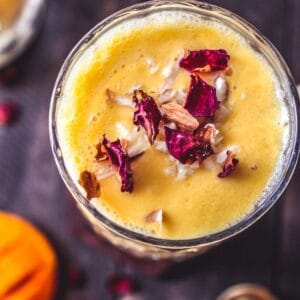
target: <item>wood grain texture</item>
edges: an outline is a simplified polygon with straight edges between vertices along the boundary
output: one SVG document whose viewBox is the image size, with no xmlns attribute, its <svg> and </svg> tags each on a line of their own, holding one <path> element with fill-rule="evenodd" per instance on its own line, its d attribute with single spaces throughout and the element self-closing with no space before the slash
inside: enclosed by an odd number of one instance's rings
<svg viewBox="0 0 300 300">
<path fill-rule="evenodd" d="M 60 67 L 65 57 L 82 35 L 98 22 L 118 9 L 142 1 L 118 0 L 101 1 L 97 0 L 50 0 L 46 23 L 36 41 L 18 62 L 20 77 L 15 83 L 5 87 L 0 87 L 0 97 L 12 99 L 22 107 L 22 114 L 18 123 L 8 128 L 0 128 L 0 168 L 2 177 L 0 183 L 0 208 L 19 213 L 38 224 L 52 235 L 65 254 L 67 260 L 77 264 L 85 271 L 88 277 L 87 284 L 82 290 L 68 290 L 66 299 L 77 300 L 96 299 L 110 299 L 105 288 L 105 278 L 114 272 L 130 274 L 140 282 L 142 299 L 166 299 L 185 300 L 202 299 L 206 300 L 215 299 L 217 294 L 230 285 L 242 282 L 253 282 L 262 284 L 273 290 L 282 299 L 300 299 L 300 236 L 298 232 L 300 225 L 298 196 L 300 192 L 299 183 L 299 168 L 285 197 L 259 222 L 238 237 L 205 255 L 188 262 L 170 267 L 162 276 L 148 276 L 119 253 L 110 249 L 107 245 L 95 242 L 92 235 L 71 201 L 58 174 L 50 151 L 48 135 L 48 114 L 50 94 Z M 214 0 L 209 3 L 220 5 L 233 11 L 256 25 L 278 48 L 290 66 L 296 79 L 300 81 L 300 65 L 298 57 L 300 49 L 300 2 L 296 0 L 243 1 L 237 0 Z"/>
</svg>

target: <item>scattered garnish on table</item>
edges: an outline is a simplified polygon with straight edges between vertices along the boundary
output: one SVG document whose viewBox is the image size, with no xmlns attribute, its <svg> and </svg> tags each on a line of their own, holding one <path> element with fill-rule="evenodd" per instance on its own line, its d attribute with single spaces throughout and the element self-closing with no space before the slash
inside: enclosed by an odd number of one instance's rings
<svg viewBox="0 0 300 300">
<path fill-rule="evenodd" d="M 16 120 L 19 111 L 17 105 L 14 103 L 6 101 L 2 101 L 4 102 L 0 102 L 0 126 L 3 126 L 8 125 L 12 123 Z"/>
<path fill-rule="evenodd" d="M 116 274 L 109 276 L 106 282 L 106 287 L 108 291 L 108 292 L 114 296 L 122 296 L 126 295 L 131 294 L 137 290 L 137 285 L 135 281 L 130 277 L 126 275 L 119 275 Z"/>
</svg>

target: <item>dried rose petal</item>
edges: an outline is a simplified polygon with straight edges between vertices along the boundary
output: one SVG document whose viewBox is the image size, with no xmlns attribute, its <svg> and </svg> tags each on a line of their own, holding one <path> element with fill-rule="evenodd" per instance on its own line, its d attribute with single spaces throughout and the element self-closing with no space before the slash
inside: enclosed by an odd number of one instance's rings
<svg viewBox="0 0 300 300">
<path fill-rule="evenodd" d="M 113 142 L 110 142 L 104 135 L 102 143 L 106 152 L 106 154 L 109 160 L 112 165 L 118 172 L 120 176 L 121 182 L 121 191 L 123 192 L 127 191 L 128 192 L 132 192 L 133 188 L 133 179 L 129 156 L 124 151 L 122 148 L 121 143 L 119 139 Z"/>
<path fill-rule="evenodd" d="M 197 159 L 200 163 L 209 156 L 214 153 L 213 149 L 209 143 L 203 141 L 196 135 L 178 130 L 174 130 L 167 127 L 165 127 L 165 137 L 166 143 L 169 153 L 183 164 L 188 163 L 194 163 Z"/>
<path fill-rule="evenodd" d="M 236 167 L 239 161 L 236 157 L 235 159 L 235 155 L 232 151 L 228 150 L 227 152 L 227 156 L 224 163 L 223 170 L 223 171 L 218 174 L 219 179 L 220 178 L 223 178 L 229 175 Z"/>
<path fill-rule="evenodd" d="M 217 50 L 205 49 L 206 50 L 189 51 L 186 57 L 182 58 L 180 62 L 180 67 L 190 72 L 201 71 L 199 72 L 204 72 L 219 71 L 223 70 L 227 68 L 230 57 L 225 50 L 221 49 Z"/>
<path fill-rule="evenodd" d="M 209 85 L 198 76 L 196 75 L 191 75 L 191 81 L 190 85 L 189 90 L 184 108 L 188 110 L 193 116 L 198 117 L 212 117 L 218 107 L 219 103 L 216 97 L 216 92 L 215 88 Z"/>
<path fill-rule="evenodd" d="M 139 91 L 134 91 L 133 101 L 135 102 L 137 110 L 134 112 L 133 123 L 138 126 L 142 126 L 145 130 L 148 137 L 150 143 L 153 144 L 154 141 L 158 133 L 158 128 L 161 118 L 161 114 L 155 102 L 152 97 L 148 95 L 142 90 L 137 90 Z"/>
<path fill-rule="evenodd" d="M 107 279 L 106 286 L 108 291 L 113 295 L 117 295 L 122 296 L 124 295 L 133 293 L 136 289 L 136 285 L 135 281 L 131 278 L 125 275 L 112 275 Z"/>
<path fill-rule="evenodd" d="M 80 185 L 84 188 L 87 194 L 87 199 L 91 200 L 89 199 L 96 197 L 100 197 L 100 185 L 96 178 L 95 174 L 88 171 L 82 171 L 80 175 L 79 181 L 78 181 Z"/>
<path fill-rule="evenodd" d="M 18 110 L 16 105 L 12 103 L 8 102 L 4 102 L 0 103 L 0 126 L 2 126 L 7 125 L 13 122 L 16 118 L 18 114 Z"/>
</svg>

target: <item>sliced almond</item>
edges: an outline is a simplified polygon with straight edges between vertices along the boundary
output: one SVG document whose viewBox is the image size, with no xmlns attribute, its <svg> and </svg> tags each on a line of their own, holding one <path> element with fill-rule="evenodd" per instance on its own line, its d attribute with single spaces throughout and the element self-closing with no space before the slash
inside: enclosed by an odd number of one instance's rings
<svg viewBox="0 0 300 300">
<path fill-rule="evenodd" d="M 162 209 L 154 211 L 153 211 L 150 213 L 145 217 L 145 221 L 149 223 L 155 223 L 162 224 L 163 220 L 163 213 Z"/>
<path fill-rule="evenodd" d="M 195 118 L 186 110 L 180 105 L 176 103 L 166 103 L 161 106 L 161 109 L 164 113 L 166 118 L 170 121 L 174 122 L 180 129 L 188 131 L 193 131 L 197 128 L 198 128 L 199 124 L 198 120 Z"/>
</svg>

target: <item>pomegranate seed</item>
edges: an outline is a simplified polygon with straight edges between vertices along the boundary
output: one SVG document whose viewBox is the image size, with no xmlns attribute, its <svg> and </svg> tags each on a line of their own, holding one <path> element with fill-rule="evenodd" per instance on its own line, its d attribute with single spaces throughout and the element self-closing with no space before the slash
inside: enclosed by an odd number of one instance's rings
<svg viewBox="0 0 300 300">
<path fill-rule="evenodd" d="M 13 122 L 15 119 L 17 115 L 17 108 L 15 104 L 7 102 L 0 102 L 0 126 L 8 125 L 8 124 Z"/>
<path fill-rule="evenodd" d="M 136 288 L 136 284 L 133 279 L 125 275 L 113 275 L 108 278 L 106 285 L 109 292 L 114 295 L 122 295 L 129 294 L 134 292 Z"/>
<path fill-rule="evenodd" d="M 81 288 L 85 285 L 86 281 L 86 278 L 84 273 L 76 267 L 72 266 L 70 266 L 68 272 L 68 283 L 70 288 Z"/>
</svg>

